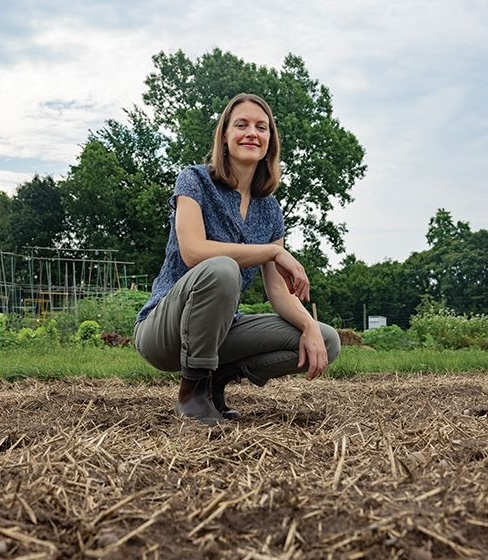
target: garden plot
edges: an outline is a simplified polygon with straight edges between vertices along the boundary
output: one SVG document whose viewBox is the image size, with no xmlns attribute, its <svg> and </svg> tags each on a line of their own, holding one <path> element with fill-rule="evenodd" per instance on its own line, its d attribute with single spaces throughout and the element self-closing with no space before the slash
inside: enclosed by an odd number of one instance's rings
<svg viewBox="0 0 488 560">
<path fill-rule="evenodd" d="M 371 375 L 353 380 L 320 379 L 309 383 L 302 378 L 275 380 L 262 389 L 245 384 L 229 386 L 229 401 L 241 411 L 243 420 L 212 428 L 175 417 L 173 410 L 177 386 L 169 382 L 131 385 L 118 380 L 69 379 L 51 382 L 27 381 L 0 384 L 0 557 L 35 560 L 106 558 L 112 560 L 136 559 L 279 560 L 487 559 L 488 552 L 488 374 L 440 376 Z"/>
</svg>

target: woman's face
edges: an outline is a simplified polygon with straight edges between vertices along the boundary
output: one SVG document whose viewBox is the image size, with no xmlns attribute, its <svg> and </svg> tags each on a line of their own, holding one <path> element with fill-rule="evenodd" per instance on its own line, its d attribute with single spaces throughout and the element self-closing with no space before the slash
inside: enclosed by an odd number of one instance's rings
<svg viewBox="0 0 488 560">
<path fill-rule="evenodd" d="M 227 143 L 229 159 L 232 162 L 244 164 L 256 164 L 265 157 L 268 149 L 270 137 L 270 129 L 269 118 L 263 109 L 257 104 L 250 101 L 244 101 L 236 106 L 231 113 L 229 120 L 228 126 L 224 135 L 224 141 Z"/>
</svg>

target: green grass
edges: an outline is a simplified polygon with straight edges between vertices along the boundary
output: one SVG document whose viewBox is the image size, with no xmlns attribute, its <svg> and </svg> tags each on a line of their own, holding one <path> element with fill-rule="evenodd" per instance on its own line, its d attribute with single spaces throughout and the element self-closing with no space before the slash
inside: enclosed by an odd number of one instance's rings
<svg viewBox="0 0 488 560">
<path fill-rule="evenodd" d="M 374 350 L 357 347 L 343 347 L 340 356 L 330 367 L 329 372 L 332 377 L 338 378 L 370 373 L 441 373 L 488 372 L 488 351 L 473 348 L 458 350 L 434 350 L 426 349 L 404 350 Z"/>
<path fill-rule="evenodd" d="M 13 380 L 30 377 L 47 380 L 79 376 L 95 378 L 117 377 L 138 382 L 164 378 L 175 379 L 175 373 L 160 372 L 145 362 L 137 353 L 133 347 L 88 347 L 62 346 L 58 348 L 46 347 L 14 348 L 0 349 L 0 378 Z M 329 367 L 329 376 L 336 378 L 341 378 L 370 373 L 451 373 L 488 372 L 488 351 L 473 349 L 436 351 L 427 349 L 378 351 L 354 347 L 344 347 L 339 358 Z"/>
<path fill-rule="evenodd" d="M 0 350 L 0 377 L 13 380 L 26 377 L 34 377 L 40 379 L 57 379 L 68 377 L 82 376 L 92 378 L 118 377 L 136 381 L 144 381 L 162 377 L 171 378 L 172 374 L 162 374 L 143 360 L 132 347 L 72 347 L 62 346 L 54 349 L 32 348 L 13 348 Z"/>
</svg>

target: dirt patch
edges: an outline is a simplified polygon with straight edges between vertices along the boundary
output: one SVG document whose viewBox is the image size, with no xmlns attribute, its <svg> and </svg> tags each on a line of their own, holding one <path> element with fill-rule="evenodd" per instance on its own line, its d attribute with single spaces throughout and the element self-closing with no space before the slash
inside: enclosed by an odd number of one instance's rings
<svg viewBox="0 0 488 560">
<path fill-rule="evenodd" d="M 130 385 L 118 380 L 95 381 L 79 379 L 45 383 L 34 381 L 0 384 L 0 557 L 35 560 L 106 558 L 111 560 L 202 559 L 211 560 L 442 559 L 486 559 L 488 548 L 488 374 L 448 376 L 413 376 L 377 375 L 351 381 L 317 380 L 310 383 L 300 378 L 274 381 L 261 390 L 245 383 L 229 387 L 229 401 L 241 411 L 243 420 L 210 428 L 174 417 L 175 383 Z"/>
</svg>

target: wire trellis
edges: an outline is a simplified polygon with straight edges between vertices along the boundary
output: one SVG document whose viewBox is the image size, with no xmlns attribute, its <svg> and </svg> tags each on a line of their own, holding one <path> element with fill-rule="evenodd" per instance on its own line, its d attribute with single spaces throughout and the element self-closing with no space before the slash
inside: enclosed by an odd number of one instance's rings
<svg viewBox="0 0 488 560">
<path fill-rule="evenodd" d="M 75 310 L 78 302 L 83 298 L 104 296 L 124 288 L 135 289 L 139 276 L 130 275 L 134 262 L 116 260 L 116 250 L 106 249 L 61 249 L 45 247 L 24 247 L 21 253 L 0 251 L 0 312 L 44 316 L 50 312 Z"/>
</svg>

